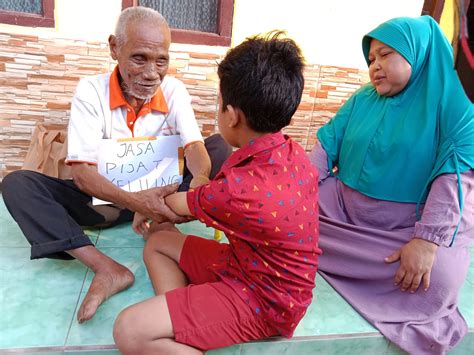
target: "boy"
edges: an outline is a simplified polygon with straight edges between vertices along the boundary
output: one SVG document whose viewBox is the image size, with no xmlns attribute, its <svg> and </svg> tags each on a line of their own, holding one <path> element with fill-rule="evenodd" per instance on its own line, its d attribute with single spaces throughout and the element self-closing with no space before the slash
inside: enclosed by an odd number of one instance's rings
<svg viewBox="0 0 474 355">
<path fill-rule="evenodd" d="M 239 149 L 230 156 L 216 177 L 209 183 L 192 190 L 167 196 L 165 200 L 168 207 L 180 216 L 192 216 L 226 234 L 230 244 L 220 244 L 214 241 L 170 231 L 157 232 L 147 236 L 147 221 L 137 214 L 133 228 L 148 237 L 144 252 L 144 260 L 157 296 L 125 309 L 117 318 L 114 329 L 114 337 L 120 351 L 125 354 L 141 353 L 199 354 L 206 350 L 277 335 L 290 337 L 311 302 L 318 256 L 321 252 L 317 245 L 318 235 L 317 174 L 299 145 L 280 132 L 290 121 L 300 102 L 304 84 L 303 71 L 304 65 L 300 50 L 292 40 L 280 38 L 281 33 L 275 33 L 264 38 L 253 37 L 230 50 L 218 68 L 220 83 L 218 122 L 219 130 L 226 141 Z"/>
</svg>

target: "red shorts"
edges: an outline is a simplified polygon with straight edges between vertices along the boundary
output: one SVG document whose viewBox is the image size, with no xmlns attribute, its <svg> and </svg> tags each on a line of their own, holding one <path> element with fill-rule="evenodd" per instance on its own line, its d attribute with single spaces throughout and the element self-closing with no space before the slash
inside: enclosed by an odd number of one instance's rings
<svg viewBox="0 0 474 355">
<path fill-rule="evenodd" d="M 266 338 L 279 334 L 276 330 L 256 315 L 231 287 L 219 280 L 215 274 L 206 269 L 211 264 L 217 259 L 220 252 L 229 248 L 228 244 L 221 244 L 215 241 L 193 236 L 188 236 L 184 244 L 180 258 L 180 267 L 186 275 L 190 283 L 187 287 L 176 289 L 165 293 L 175 336 L 177 342 L 189 345 L 204 351 L 249 341 Z"/>
</svg>

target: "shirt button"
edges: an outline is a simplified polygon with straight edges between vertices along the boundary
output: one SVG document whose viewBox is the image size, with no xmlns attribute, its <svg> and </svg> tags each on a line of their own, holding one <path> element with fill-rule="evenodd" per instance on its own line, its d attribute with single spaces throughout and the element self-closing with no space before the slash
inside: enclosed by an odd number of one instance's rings
<svg viewBox="0 0 474 355">
<path fill-rule="evenodd" d="M 129 122 L 130 125 L 133 125 L 135 123 L 133 122 Z"/>
<path fill-rule="evenodd" d="M 132 110 L 129 108 L 127 108 L 127 112 L 130 112 Z"/>
</svg>

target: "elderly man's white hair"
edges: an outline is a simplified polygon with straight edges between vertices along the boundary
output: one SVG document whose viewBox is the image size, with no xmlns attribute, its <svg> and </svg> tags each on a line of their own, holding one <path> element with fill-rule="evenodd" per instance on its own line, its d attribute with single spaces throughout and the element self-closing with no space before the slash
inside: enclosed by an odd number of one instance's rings
<svg viewBox="0 0 474 355">
<path fill-rule="evenodd" d="M 169 27 L 165 18 L 158 12 L 150 8 L 139 6 L 134 7 L 130 7 L 122 11 L 118 19 L 115 30 L 115 34 L 117 46 L 120 47 L 126 42 L 127 38 L 126 30 L 129 25 L 135 22 L 140 22 L 153 24 L 161 26 L 167 31 L 169 31 Z"/>
</svg>

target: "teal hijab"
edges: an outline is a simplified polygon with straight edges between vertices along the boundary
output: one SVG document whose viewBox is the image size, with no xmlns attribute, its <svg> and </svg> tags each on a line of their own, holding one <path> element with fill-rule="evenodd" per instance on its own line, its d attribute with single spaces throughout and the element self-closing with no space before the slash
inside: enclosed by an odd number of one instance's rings
<svg viewBox="0 0 474 355">
<path fill-rule="evenodd" d="M 429 15 L 416 18 L 395 18 L 384 23 L 366 35 L 361 42 L 367 65 L 370 42 L 374 38 L 390 46 L 403 56 L 412 67 L 412 74 L 406 88 L 394 97 L 379 96 L 371 83 L 365 85 L 351 97 L 332 120 L 318 131 L 318 137 L 328 156 L 330 169 L 335 164 L 339 169 L 338 178 L 351 187 L 369 196 L 384 200 L 415 203 L 425 201 L 429 184 L 439 175 L 446 173 L 461 173 L 474 167 L 474 107 L 467 97 L 454 70 L 452 48 L 436 22 Z"/>
<path fill-rule="evenodd" d="M 461 211 L 463 205 L 460 174 L 474 167 L 474 107 L 466 95 L 454 69 L 452 48 L 437 23 L 429 15 L 416 18 L 403 17 L 389 20 L 367 34 L 361 42 L 367 65 L 370 42 L 374 38 L 393 48 L 405 58 L 412 68 L 412 74 L 406 87 L 397 95 L 390 97 L 380 96 L 370 82 L 357 91 L 343 106 L 332 120 L 318 131 L 318 138 L 327 154 L 329 170 L 338 165 L 338 178 L 347 185 L 366 195 L 379 199 L 398 202 L 417 203 L 425 202 L 430 185 L 437 176 L 446 173 L 456 173 L 458 177 L 458 189 Z"/>
</svg>

